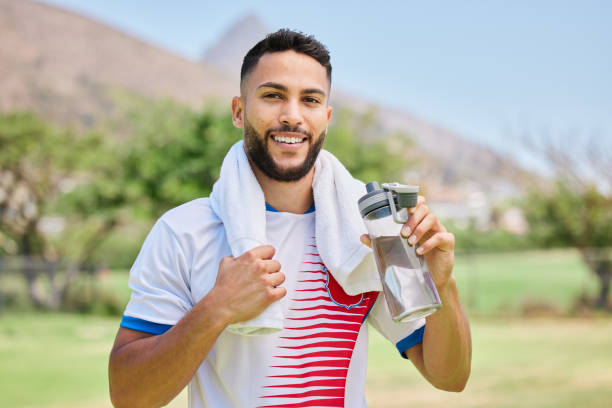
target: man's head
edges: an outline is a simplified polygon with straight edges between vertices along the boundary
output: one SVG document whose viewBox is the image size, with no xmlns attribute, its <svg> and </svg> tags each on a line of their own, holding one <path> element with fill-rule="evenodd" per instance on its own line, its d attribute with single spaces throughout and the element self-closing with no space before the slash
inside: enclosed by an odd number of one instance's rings
<svg viewBox="0 0 612 408">
<path fill-rule="evenodd" d="M 307 36 L 299 32 L 286 29 L 282 29 L 268 35 L 249 50 L 245 56 L 241 68 L 240 80 L 241 92 L 242 92 L 245 80 L 255 67 L 263 54 L 268 53 L 287 51 L 291 50 L 309 56 L 314 59 L 326 69 L 327 78 L 331 87 L 331 76 L 332 70 L 329 53 L 326 47 L 311 35 Z"/>
<path fill-rule="evenodd" d="M 310 172 L 322 145 L 332 110 L 328 105 L 331 77 L 331 68 L 329 54 L 324 46 L 312 37 L 288 30 L 279 30 L 258 43 L 245 55 L 241 72 L 241 96 L 233 98 L 232 105 L 234 125 L 244 129 L 245 148 L 252 163 L 266 176 L 276 181 L 298 181 Z"/>
</svg>

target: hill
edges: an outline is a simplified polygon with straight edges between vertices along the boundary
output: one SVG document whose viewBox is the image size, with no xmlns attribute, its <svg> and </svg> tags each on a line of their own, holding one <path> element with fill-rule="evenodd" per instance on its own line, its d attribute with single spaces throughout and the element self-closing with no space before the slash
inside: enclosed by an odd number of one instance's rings
<svg viewBox="0 0 612 408">
<path fill-rule="evenodd" d="M 47 117 L 62 122 L 77 122 L 88 126 L 96 122 L 113 110 L 112 101 L 107 94 L 108 88 L 118 88 L 152 97 L 166 97 L 198 107 L 207 99 L 213 98 L 226 100 L 234 94 L 237 84 L 213 68 L 192 62 L 130 36 L 109 26 L 71 12 L 47 5 L 30 1 L 12 0 L 0 0 L 0 107 L 3 111 L 22 108 L 35 110 Z"/>
<path fill-rule="evenodd" d="M 213 99 L 229 105 L 229 99 L 238 92 L 237 69 L 245 49 L 261 37 L 267 28 L 254 16 L 247 16 L 228 29 L 205 53 L 202 61 L 191 61 L 126 34 L 108 25 L 66 10 L 28 0 L 0 0 L 0 111 L 31 109 L 56 122 L 88 127 L 104 121 L 118 109 L 110 94 L 117 89 L 156 98 L 166 97 L 199 109 L 206 100 Z M 380 129 L 401 131 L 410 135 L 416 142 L 413 153 L 422 159 L 418 170 L 407 173 L 403 180 L 426 185 L 429 196 L 439 201 L 469 203 L 471 197 L 484 195 L 489 202 L 518 194 L 527 174 L 512 161 L 449 130 L 404 111 L 388 107 L 376 106 L 356 96 L 335 89 L 332 94 L 332 102 L 336 108 L 345 107 L 358 111 L 376 111 Z M 480 205 L 472 205 L 472 210 L 482 214 Z"/>
</svg>

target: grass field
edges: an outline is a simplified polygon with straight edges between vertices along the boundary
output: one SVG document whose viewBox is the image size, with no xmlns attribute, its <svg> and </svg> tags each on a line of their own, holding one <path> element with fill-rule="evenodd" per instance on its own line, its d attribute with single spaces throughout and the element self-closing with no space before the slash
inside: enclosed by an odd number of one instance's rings
<svg viewBox="0 0 612 408">
<path fill-rule="evenodd" d="M 561 315 L 570 313 L 576 298 L 585 293 L 592 296 L 596 291 L 597 283 L 592 273 L 587 270 L 576 251 L 570 250 L 552 250 L 548 251 L 537 251 L 467 256 L 457 257 L 454 273 L 457 279 L 462 301 L 469 314 L 475 316 L 514 316 L 521 315 L 529 308 L 542 307 Z"/>
<path fill-rule="evenodd" d="M 447 393 L 433 389 L 408 362 L 400 361 L 398 354 L 387 346 L 385 339 L 375 333 L 371 336 L 367 389 L 367 398 L 370 408 L 396 408 L 410 406 L 440 408 L 445 407 L 494 407 L 498 408 L 539 407 L 573 408 L 578 407 L 612 407 L 612 319 L 601 320 L 567 319 L 512 319 L 508 320 L 472 319 L 473 353 L 472 374 L 467 387 L 462 393 Z"/>
<path fill-rule="evenodd" d="M 424 381 L 410 363 L 400 358 L 395 349 L 376 333 L 372 331 L 367 389 L 367 398 L 371 408 L 385 408 L 411 406 L 443 407 L 612 407 L 612 318 L 519 318 L 522 308 L 529 302 L 544 302 L 562 311 L 568 310 L 579 293 L 593 289 L 594 283 L 574 252 L 557 252 L 492 255 L 458 259 L 455 273 L 471 318 L 474 351 L 472 375 L 466 391 L 459 394 L 446 393 L 434 389 Z M 56 313 L 6 312 L 0 315 L 0 407 L 63 408 L 97 408 L 110 406 L 107 394 L 107 359 L 120 318 Z M 126 273 L 114 273 L 103 282 L 103 287 L 119 294 L 123 302 L 127 301 Z M 170 407 L 186 407 L 186 401 L 184 393 Z"/>
<path fill-rule="evenodd" d="M 609 407 L 612 397 L 612 319 L 519 319 L 501 320 L 472 318 L 473 346 L 474 351 L 472 375 L 466 391 L 457 395 L 436 390 L 426 383 L 408 361 L 401 359 L 393 347 L 377 333 L 372 332 L 367 387 L 367 397 L 370 408 L 386 408 L 410 406 L 445 407 Z M 107 358 L 118 323 L 118 319 L 62 314 L 33 314 L 29 313 L 0 317 L 0 406 L 6 408 L 20 407 L 43 408 L 109 407 L 110 403 L 107 396 Z M 186 400 L 183 394 L 171 407 L 186 407 Z"/>
</svg>

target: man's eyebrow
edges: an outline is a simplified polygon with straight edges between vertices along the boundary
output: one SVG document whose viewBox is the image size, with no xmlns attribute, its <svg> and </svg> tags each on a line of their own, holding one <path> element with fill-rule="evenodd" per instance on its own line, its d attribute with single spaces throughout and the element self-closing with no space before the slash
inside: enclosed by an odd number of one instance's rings
<svg viewBox="0 0 612 408">
<path fill-rule="evenodd" d="M 288 92 L 288 88 L 285 86 L 279 83 L 273 82 L 265 82 L 257 87 L 257 89 L 264 88 L 271 88 L 279 90 L 284 92 Z M 304 94 L 320 94 L 320 95 L 325 97 L 327 93 L 323 90 L 318 88 L 308 88 L 303 90 L 299 93 Z"/>
<path fill-rule="evenodd" d="M 257 88 L 272 88 L 286 92 L 288 91 L 288 88 L 285 86 L 281 84 L 273 82 L 267 82 L 258 86 Z"/>
<path fill-rule="evenodd" d="M 326 92 L 318 88 L 309 88 L 301 91 L 301 94 L 319 94 L 324 97 L 326 96 Z"/>
</svg>

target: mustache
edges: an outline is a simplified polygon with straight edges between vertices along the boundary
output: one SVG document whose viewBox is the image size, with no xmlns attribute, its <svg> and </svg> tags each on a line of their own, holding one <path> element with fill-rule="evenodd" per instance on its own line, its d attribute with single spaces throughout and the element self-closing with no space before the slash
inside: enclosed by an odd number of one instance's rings
<svg viewBox="0 0 612 408">
<path fill-rule="evenodd" d="M 283 132 L 300 133 L 311 139 L 312 137 L 311 133 L 302 128 L 298 126 L 297 125 L 292 127 L 288 125 L 283 125 L 281 126 L 267 129 L 265 133 L 266 138 L 270 137 L 271 133 L 278 132 Z"/>
</svg>

